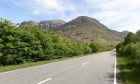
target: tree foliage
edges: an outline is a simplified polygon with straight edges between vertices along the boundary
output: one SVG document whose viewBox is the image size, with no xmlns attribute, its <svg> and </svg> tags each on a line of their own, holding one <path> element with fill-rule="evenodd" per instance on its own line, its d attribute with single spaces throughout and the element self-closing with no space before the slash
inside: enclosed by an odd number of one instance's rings
<svg viewBox="0 0 140 84">
<path fill-rule="evenodd" d="M 27 25 L 20 27 L 18 27 L 9 21 L 2 19 L 0 19 L 0 65 L 5 65 L 18 64 L 26 62 L 32 62 L 44 60 L 47 60 L 55 58 L 68 57 L 86 54 L 91 53 L 91 50 L 88 45 L 87 47 L 85 44 L 81 44 L 70 40 L 62 37 L 55 33 L 50 31 L 46 31 L 42 29 L 37 26 L 33 25 Z"/>
<path fill-rule="evenodd" d="M 4 19 L 0 19 L 0 65 L 4 66 L 7 65 L 18 64 L 26 62 L 33 62 L 47 60 L 65 57 L 69 57 L 81 55 L 97 52 L 99 49 L 100 48 L 99 45 L 94 42 L 90 44 L 84 44 L 73 41 L 69 39 L 67 39 L 51 31 L 47 31 L 35 25 L 31 24 L 26 25 L 19 27 L 9 21 Z"/>
<path fill-rule="evenodd" d="M 126 56 L 131 59 L 137 63 L 140 63 L 140 32 L 139 30 L 136 34 L 130 33 L 128 34 L 124 41 L 125 42 L 119 43 L 116 47 L 117 53 L 120 55 Z"/>
<path fill-rule="evenodd" d="M 91 43 L 89 44 L 91 45 L 89 45 L 93 53 L 99 51 L 99 47 L 100 47 L 97 43 L 93 42 Z"/>
</svg>

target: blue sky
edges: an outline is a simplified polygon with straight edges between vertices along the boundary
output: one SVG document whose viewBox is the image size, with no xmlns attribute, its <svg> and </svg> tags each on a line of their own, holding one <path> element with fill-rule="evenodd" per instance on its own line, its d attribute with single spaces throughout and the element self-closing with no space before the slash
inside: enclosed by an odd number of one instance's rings
<svg viewBox="0 0 140 84">
<path fill-rule="evenodd" d="M 135 32 L 140 29 L 140 0 L 7 0 L 0 0 L 0 17 L 2 17 L 10 20 L 15 23 L 19 23 L 23 21 L 33 20 L 38 22 L 44 20 L 57 19 L 61 19 L 66 21 L 70 21 L 70 20 L 75 18 L 78 16 L 87 16 L 92 17 L 98 20 L 102 23 L 106 25 L 108 28 L 120 31 L 127 30 L 134 32 Z"/>
</svg>

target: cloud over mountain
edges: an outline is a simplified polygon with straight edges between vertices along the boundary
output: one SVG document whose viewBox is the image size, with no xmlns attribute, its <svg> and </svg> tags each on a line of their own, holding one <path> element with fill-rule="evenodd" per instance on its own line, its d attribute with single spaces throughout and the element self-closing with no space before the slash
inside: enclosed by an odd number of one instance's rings
<svg viewBox="0 0 140 84">
<path fill-rule="evenodd" d="M 68 21 L 78 16 L 84 15 L 85 16 L 89 16 L 97 19 L 101 22 L 108 26 L 110 28 L 121 31 L 124 30 L 128 30 L 134 32 L 139 29 L 140 23 L 139 25 L 140 19 L 140 15 L 139 17 L 140 9 L 140 1 L 138 0 L 133 0 L 135 1 L 129 0 L 25 0 L 21 1 L 17 0 L 9 0 L 8 2 L 4 0 L 1 0 L 0 3 L 0 16 L 11 20 L 15 22 L 21 22 L 27 20 L 32 20 L 39 21 L 47 19 L 63 19 L 66 21 Z"/>
</svg>

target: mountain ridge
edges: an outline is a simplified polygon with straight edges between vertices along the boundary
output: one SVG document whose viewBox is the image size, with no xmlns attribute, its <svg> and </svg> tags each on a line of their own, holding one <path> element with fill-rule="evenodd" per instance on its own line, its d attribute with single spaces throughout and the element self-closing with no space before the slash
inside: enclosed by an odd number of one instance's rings
<svg viewBox="0 0 140 84">
<path fill-rule="evenodd" d="M 86 16 L 80 16 L 68 22 L 66 22 L 62 20 L 48 20 L 39 22 L 38 25 L 39 26 L 42 28 L 56 32 L 61 35 L 67 38 L 69 38 L 73 40 L 75 40 L 79 42 L 86 43 L 90 43 L 88 42 L 94 41 L 98 43 L 105 44 L 115 44 L 121 41 L 122 41 L 122 39 L 126 36 L 128 32 L 124 31 L 126 32 L 119 32 L 115 30 L 112 30 L 107 27 L 103 24 L 101 23 L 97 20 L 93 18 Z M 29 23 L 35 24 L 36 26 L 36 22 L 30 21 Z M 25 23 L 24 21 L 23 23 Z"/>
</svg>

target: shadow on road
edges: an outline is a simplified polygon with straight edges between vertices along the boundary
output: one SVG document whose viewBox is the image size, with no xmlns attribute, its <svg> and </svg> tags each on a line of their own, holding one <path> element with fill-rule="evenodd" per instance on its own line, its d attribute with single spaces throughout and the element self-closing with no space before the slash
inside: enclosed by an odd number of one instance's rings
<svg viewBox="0 0 140 84">
<path fill-rule="evenodd" d="M 114 73 L 107 73 L 107 78 L 109 78 L 108 82 L 109 81 L 112 81 L 113 83 L 114 79 Z"/>
<path fill-rule="evenodd" d="M 110 79 L 108 81 L 114 82 L 114 73 L 107 73 L 107 77 L 105 77 Z M 117 84 L 120 84 L 121 80 L 119 73 L 116 74 L 117 78 L 116 76 L 117 79 L 116 80 Z"/>
</svg>

